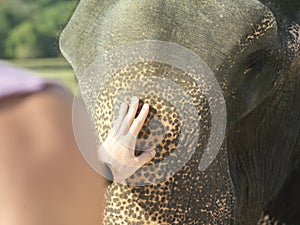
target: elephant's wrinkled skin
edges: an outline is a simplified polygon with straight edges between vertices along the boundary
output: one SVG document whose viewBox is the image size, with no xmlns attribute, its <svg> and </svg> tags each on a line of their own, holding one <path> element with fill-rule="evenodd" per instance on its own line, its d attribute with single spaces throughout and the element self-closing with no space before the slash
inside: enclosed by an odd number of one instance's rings
<svg viewBox="0 0 300 225">
<path fill-rule="evenodd" d="M 196 188 L 203 186 L 207 188 L 212 186 L 213 181 L 209 180 L 197 181 L 198 174 L 193 169 L 193 160 L 179 173 L 166 183 L 153 187 L 130 188 L 116 185 L 109 190 L 106 224 L 118 224 L 118 218 L 127 224 L 230 224 L 256 224 L 264 210 L 273 217 L 288 224 L 300 224 L 300 217 L 297 211 L 300 205 L 299 182 L 300 166 L 300 58 L 300 28 L 294 20 L 300 19 L 296 16 L 300 9 L 298 1 L 290 1 L 294 9 L 290 18 L 286 17 L 288 3 L 264 1 L 264 4 L 255 0 L 241 0 L 237 1 L 219 0 L 192 1 L 188 0 L 101 0 L 82 0 L 68 25 L 62 34 L 61 43 L 62 52 L 70 62 L 80 80 L 81 76 L 96 59 L 99 54 L 120 45 L 143 40 L 159 40 L 173 42 L 192 50 L 205 61 L 215 74 L 225 96 L 227 111 L 227 129 L 224 144 L 224 155 L 219 156 L 214 165 L 222 172 L 228 166 L 222 157 L 228 157 L 230 174 L 224 171 L 224 193 L 217 188 L 211 196 L 211 202 L 217 201 L 218 193 L 224 194 L 225 205 L 212 207 L 211 211 L 201 211 L 201 195 L 205 196 L 205 191 Z M 157 65 L 151 63 L 144 66 L 159 71 L 171 69 L 165 65 Z M 148 201 L 142 197 L 150 191 Z M 194 181 L 196 185 L 187 189 Z M 105 133 L 102 126 L 98 131 Z M 183 74 L 174 72 L 177 77 Z M 115 76 L 123 82 L 127 82 Z"/>
</svg>

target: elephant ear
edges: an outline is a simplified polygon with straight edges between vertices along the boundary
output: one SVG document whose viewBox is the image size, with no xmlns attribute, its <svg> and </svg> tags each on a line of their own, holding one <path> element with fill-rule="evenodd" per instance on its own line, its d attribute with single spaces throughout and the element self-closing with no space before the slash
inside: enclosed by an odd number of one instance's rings
<svg viewBox="0 0 300 225">
<path fill-rule="evenodd" d="M 189 24 L 189 19 L 196 15 L 205 20 L 206 16 L 193 11 L 188 15 L 182 10 L 189 9 L 185 4 L 190 4 L 190 1 L 144 1 L 139 0 L 129 1 L 125 0 L 117 1 L 82 0 L 61 37 L 60 44 L 62 52 L 74 68 L 85 104 L 100 143 L 104 141 L 118 112 L 118 107 L 122 101 L 128 101 L 134 94 L 150 105 L 151 109 L 145 124 L 138 136 L 137 145 L 137 153 L 154 147 L 157 152 L 155 159 L 143 167 L 134 175 L 127 180 L 127 184 L 114 184 L 109 187 L 106 194 L 106 206 L 104 216 L 105 224 L 231 224 L 235 223 L 236 202 L 229 167 L 225 138 L 226 120 L 226 112 L 225 101 L 218 83 L 209 67 L 200 59 L 198 54 L 180 45 L 184 39 L 198 33 L 192 25 L 186 30 L 192 33 L 173 33 L 169 30 L 170 18 L 182 18 L 182 24 Z M 96 171 L 98 165 L 91 165 Z M 118 30 L 126 30 L 125 34 Z M 176 27 L 181 25 L 172 24 Z"/>
<path fill-rule="evenodd" d="M 291 22 L 295 22 L 299 24 L 300 24 L 300 1 L 296 0 L 291 0 L 287 1 L 281 0 L 262 0 L 260 1 L 271 9 L 278 20 L 279 23 L 284 22 L 290 23 Z"/>
</svg>

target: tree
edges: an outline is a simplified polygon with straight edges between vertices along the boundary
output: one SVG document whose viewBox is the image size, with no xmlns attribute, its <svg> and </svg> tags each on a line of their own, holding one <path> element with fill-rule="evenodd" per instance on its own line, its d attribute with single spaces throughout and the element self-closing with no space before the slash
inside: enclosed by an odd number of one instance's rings
<svg viewBox="0 0 300 225">
<path fill-rule="evenodd" d="M 13 29 L 16 26 L 21 22 L 28 18 L 29 16 L 36 7 L 37 9 L 37 4 L 35 3 L 25 4 L 25 2 L 21 0 L 3 0 L 1 1 L 0 2 L 0 57 L 5 57 L 5 43 L 7 39 L 9 34 Z"/>
<path fill-rule="evenodd" d="M 37 38 L 36 31 L 33 24 L 27 21 L 22 23 L 14 29 L 13 30 L 9 35 L 6 42 L 5 55 L 11 58 L 29 58 L 36 57 L 41 55 L 41 53 L 37 45 Z"/>
<path fill-rule="evenodd" d="M 0 5 L 0 57 L 5 58 L 21 58 L 44 57 L 53 57 L 59 55 L 58 38 L 61 31 L 68 21 L 78 1 L 63 0 L 4 0 Z"/>
</svg>

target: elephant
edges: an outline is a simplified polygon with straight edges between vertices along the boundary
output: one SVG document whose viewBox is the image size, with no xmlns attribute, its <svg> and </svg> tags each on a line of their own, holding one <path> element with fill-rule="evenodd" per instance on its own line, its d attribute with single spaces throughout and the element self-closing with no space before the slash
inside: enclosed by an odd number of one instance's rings
<svg viewBox="0 0 300 225">
<path fill-rule="evenodd" d="M 284 224 L 291 225 L 300 224 L 300 217 L 297 211 L 300 206 L 299 180 L 300 174 L 300 32 L 300 1 L 242 0 L 235 1 L 221 0 L 203 0 L 199 1 L 179 0 L 81 0 L 71 19 L 61 35 L 60 42 L 61 51 L 75 71 L 84 100 L 92 116 L 100 142 L 104 139 L 110 128 L 115 109 L 114 99 L 125 98 L 134 93 L 143 93 L 143 101 L 148 102 L 151 107 L 149 118 L 139 136 L 139 143 L 148 147 L 155 147 L 158 153 L 150 165 L 158 164 L 170 156 L 172 164 L 180 164 L 183 157 L 186 162 L 179 170 L 172 174 L 158 167 L 151 172 L 152 167 L 142 168 L 131 180 L 148 178 L 153 181 L 162 176 L 165 178 L 153 184 L 138 186 L 131 184 L 112 184 L 106 191 L 106 207 L 104 211 L 104 224 Z M 159 43 L 173 43 L 174 48 L 181 46 L 200 58 L 213 73 L 224 97 L 226 116 L 225 136 L 221 143 L 220 150 L 205 171 L 199 171 L 199 162 L 204 156 L 212 129 L 212 112 L 215 107 L 209 104 L 208 95 L 194 83 L 197 78 L 182 70 L 166 63 L 143 59 L 139 62 L 124 64 L 105 80 L 102 72 L 97 69 L 98 57 L 108 52 L 115 52 L 108 57 L 120 59 L 114 49 L 133 43 L 140 43 L 148 40 L 155 40 Z M 190 102 L 198 113 L 194 117 L 196 126 L 181 133 L 183 125 L 188 119 L 179 115 L 178 106 L 184 112 L 187 103 L 179 93 L 176 84 L 190 97 Z M 156 97 L 154 92 L 148 92 L 148 86 L 155 86 L 149 77 L 164 78 L 173 81 L 176 85 L 170 88 L 156 81 L 156 85 L 169 92 L 170 100 Z M 197 127 L 201 128 L 194 153 L 188 144 L 176 151 L 180 135 L 188 137 Z M 150 121 L 154 117 L 160 122 L 150 129 Z M 101 91 L 94 87 L 94 83 L 105 82 Z M 144 81 L 137 84 L 130 86 L 130 82 L 139 80 Z M 157 48 L 160 55 L 165 53 Z M 224 108 L 216 114 L 224 113 Z M 215 100 L 221 105 L 222 100 Z M 121 91 L 126 87 L 128 92 Z M 126 61 L 126 57 L 119 57 Z"/>
</svg>

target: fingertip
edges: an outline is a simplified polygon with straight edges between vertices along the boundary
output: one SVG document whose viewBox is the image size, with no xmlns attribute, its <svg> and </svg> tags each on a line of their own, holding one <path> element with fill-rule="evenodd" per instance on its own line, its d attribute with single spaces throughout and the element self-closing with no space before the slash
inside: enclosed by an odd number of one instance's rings
<svg viewBox="0 0 300 225">
<path fill-rule="evenodd" d="M 129 105 L 125 102 L 123 102 L 120 107 L 120 110 L 125 110 L 128 106 Z"/>
<path fill-rule="evenodd" d="M 141 112 L 143 112 L 143 116 L 147 116 L 149 112 L 150 107 L 149 104 L 145 103 L 142 107 Z"/>
<path fill-rule="evenodd" d="M 137 96 L 133 96 L 131 100 L 131 103 L 132 105 L 138 102 L 139 102 L 139 98 Z"/>
<path fill-rule="evenodd" d="M 153 150 L 149 152 L 145 152 L 140 155 L 139 157 L 138 155 L 139 160 L 141 163 L 141 165 L 143 165 L 149 162 L 155 157 L 156 153 L 156 152 L 157 151 Z"/>
<path fill-rule="evenodd" d="M 125 114 L 127 111 L 128 107 L 127 103 L 123 102 L 120 106 L 119 111 L 119 115 L 125 116 L 122 114 Z"/>
<path fill-rule="evenodd" d="M 154 150 L 152 150 L 151 153 L 152 158 L 155 157 L 156 153 L 156 151 Z"/>
</svg>

